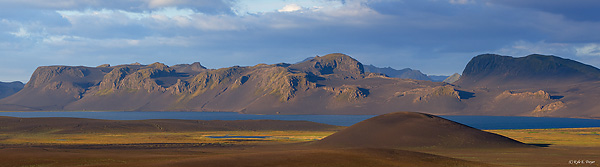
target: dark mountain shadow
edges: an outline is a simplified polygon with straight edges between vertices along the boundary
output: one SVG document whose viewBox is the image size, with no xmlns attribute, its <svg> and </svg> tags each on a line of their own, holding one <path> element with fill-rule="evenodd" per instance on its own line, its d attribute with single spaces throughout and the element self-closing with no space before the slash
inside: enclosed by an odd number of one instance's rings
<svg viewBox="0 0 600 167">
<path fill-rule="evenodd" d="M 474 96 L 475 93 L 465 91 L 459 90 L 455 90 L 459 93 L 460 99 L 469 99 L 475 97 L 477 96 Z"/>
<path fill-rule="evenodd" d="M 553 144 L 549 144 L 535 143 L 529 143 L 531 144 L 526 144 L 529 145 L 539 147 L 548 147 Z"/>
</svg>

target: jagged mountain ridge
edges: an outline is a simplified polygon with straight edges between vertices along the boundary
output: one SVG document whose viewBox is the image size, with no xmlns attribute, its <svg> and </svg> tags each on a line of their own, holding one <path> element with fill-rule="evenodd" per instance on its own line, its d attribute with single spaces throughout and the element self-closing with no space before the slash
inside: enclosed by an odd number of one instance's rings
<svg viewBox="0 0 600 167">
<path fill-rule="evenodd" d="M 0 100 L 2 110 L 103 110 L 136 111 L 229 111 L 259 114 L 273 114 L 277 113 L 288 114 L 374 114 L 394 111 L 397 104 L 386 102 L 397 100 L 397 94 L 416 88 L 443 86 L 445 84 L 422 81 L 415 81 L 392 78 L 379 74 L 365 72 L 362 64 L 349 56 L 341 54 L 331 54 L 295 64 L 277 64 L 269 65 L 261 64 L 250 67 L 234 67 L 218 69 L 207 69 L 198 64 L 169 66 L 159 63 L 144 65 L 135 64 L 114 66 L 84 67 L 56 66 L 39 67 L 34 73 L 24 89 L 13 96 Z M 400 97 L 413 99 L 419 97 L 423 91 Z M 422 104 L 412 104 L 412 100 L 408 100 L 409 106 L 417 107 Z M 366 111 L 367 108 L 377 109 Z"/>
<path fill-rule="evenodd" d="M 57 66 L 39 67 L 22 90 L 11 96 L 0 100 L 0 110 L 11 110 L 36 111 L 40 110 L 71 111 L 105 110 L 112 111 L 223 111 L 253 114 L 364 114 L 373 115 L 401 111 L 426 112 L 432 114 L 465 115 L 543 116 L 600 118 L 599 108 L 594 99 L 600 98 L 600 81 L 589 78 L 581 81 L 581 77 L 567 78 L 559 84 L 536 85 L 536 81 L 554 79 L 553 75 L 539 75 L 547 77 L 519 77 L 518 72 L 513 75 L 500 75 L 501 79 L 521 78 L 524 84 L 507 82 L 502 85 L 476 85 L 463 84 L 477 76 L 482 81 L 497 80 L 498 75 L 481 75 L 480 72 L 496 73 L 489 70 L 472 70 L 454 84 L 408 79 L 392 78 L 379 73 L 366 72 L 364 65 L 351 57 L 343 54 L 330 54 L 294 64 L 260 64 L 255 66 L 241 67 L 237 66 L 218 69 L 206 69 L 198 63 L 183 65 L 167 66 L 161 63 L 146 65 L 134 64 L 114 66 L 85 67 Z M 471 64 L 489 64 L 480 67 L 498 67 L 493 60 L 506 58 L 494 58 L 480 59 L 478 55 Z M 544 64 L 553 64 L 544 59 L 538 59 Z M 588 69 L 588 65 L 576 68 Z M 525 62 L 522 66 L 531 66 Z"/>
</svg>

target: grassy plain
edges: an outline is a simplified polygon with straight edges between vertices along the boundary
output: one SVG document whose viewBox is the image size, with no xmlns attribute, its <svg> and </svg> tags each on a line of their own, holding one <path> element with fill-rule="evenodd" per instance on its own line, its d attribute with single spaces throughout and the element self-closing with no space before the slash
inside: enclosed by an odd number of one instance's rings
<svg viewBox="0 0 600 167">
<path fill-rule="evenodd" d="M 168 132 L 134 133 L 89 133 L 59 134 L 48 131 L 49 132 L 27 133 L 0 133 L 0 144 L 123 144 L 146 143 L 203 143 L 226 142 L 235 143 L 235 141 L 252 141 L 258 143 L 292 143 L 312 141 L 321 139 L 336 132 L 337 131 L 213 131 L 191 132 Z M 560 128 L 558 129 L 520 129 L 498 130 L 484 130 L 489 132 L 499 134 L 529 144 L 534 144 L 540 146 L 544 146 L 559 147 L 563 146 L 574 147 L 600 147 L 600 128 Z M 211 138 L 208 136 L 263 136 L 266 138 Z"/>
<path fill-rule="evenodd" d="M 530 144 L 535 144 L 546 145 L 554 147 L 561 146 L 584 147 L 600 147 L 600 128 L 561 128 L 557 129 L 527 129 L 505 130 L 486 130 L 489 132 L 495 133 L 512 138 L 519 141 Z"/>
<path fill-rule="evenodd" d="M 304 166 L 319 163 L 323 166 L 363 166 L 367 164 L 390 166 L 409 166 L 417 164 L 421 166 L 580 166 L 599 166 L 600 144 L 600 128 L 576 128 L 572 129 L 531 129 L 509 130 L 486 130 L 486 131 L 506 136 L 528 144 L 535 144 L 541 147 L 506 149 L 410 149 L 406 152 L 399 150 L 373 150 L 369 149 L 351 150 L 334 150 L 305 147 L 307 142 L 318 140 L 337 131 L 216 131 L 170 132 L 122 133 L 80 133 L 62 134 L 51 131 L 19 133 L 15 132 L 5 132 L 0 134 L 0 166 L 170 166 L 174 164 L 178 166 L 194 166 L 201 163 L 211 166 L 233 165 L 238 166 L 277 166 L 276 163 L 285 163 L 289 166 Z M 208 136 L 263 136 L 266 138 L 212 138 Z M 584 160 L 585 164 L 571 164 L 572 160 Z"/>
<path fill-rule="evenodd" d="M 126 144 L 149 143 L 232 143 L 230 144 L 242 143 L 246 144 L 251 143 L 290 143 L 311 141 L 318 140 L 336 132 L 334 131 L 206 131 L 202 132 L 158 132 L 136 133 L 87 133 L 65 134 L 58 134 L 50 132 L 38 133 L 0 133 L 0 144 Z M 210 136 L 262 136 L 266 138 L 211 138 Z"/>
</svg>

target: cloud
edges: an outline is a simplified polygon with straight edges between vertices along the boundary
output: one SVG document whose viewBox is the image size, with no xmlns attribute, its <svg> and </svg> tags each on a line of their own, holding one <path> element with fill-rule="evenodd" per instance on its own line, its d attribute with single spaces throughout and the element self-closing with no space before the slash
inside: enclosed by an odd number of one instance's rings
<svg viewBox="0 0 600 167">
<path fill-rule="evenodd" d="M 472 56 L 483 53 L 496 53 L 519 56 L 535 53 L 556 55 L 590 62 L 594 65 L 600 65 L 600 61 L 596 61 L 600 36 L 600 22 L 593 19 L 576 19 L 571 14 L 541 7 L 532 7 L 524 2 L 516 1 L 429 0 L 424 1 L 370 0 L 296 0 L 266 1 L 194 0 L 125 0 L 121 1 L 67 0 L 53 2 L 37 0 L 12 1 L 0 0 L 0 58 L 12 60 L 0 62 L 0 66 L 9 66 L 31 72 L 38 66 L 58 64 L 75 65 L 123 64 L 135 62 L 150 63 L 158 61 L 170 64 L 188 63 L 198 61 L 211 68 L 217 68 L 235 65 L 251 65 L 262 63 L 296 62 L 310 56 L 339 52 L 347 53 L 365 63 L 400 68 L 410 67 L 431 74 L 450 74 L 460 71 Z M 19 62 L 27 62 L 21 66 L 11 66 Z M 13 76 L 7 76 L 0 73 L 0 79 Z M 562 1 L 565 6 L 573 5 Z M 560 1 L 548 1 L 554 4 Z M 242 10 L 246 5 L 250 9 Z"/>
<path fill-rule="evenodd" d="M 73 32 L 80 36 L 88 36 L 119 37 L 134 37 L 131 35 L 142 37 L 147 35 L 151 32 L 160 32 L 169 29 L 189 29 L 207 31 L 222 31 L 239 30 L 244 29 L 241 19 L 230 15 L 210 15 L 202 13 L 197 13 L 187 9 L 163 8 L 163 9 L 150 12 L 130 12 L 119 10 L 100 10 L 96 11 L 88 10 L 83 12 L 77 11 L 59 11 L 63 17 L 67 19 L 72 25 Z M 135 30 L 135 33 L 127 32 L 127 34 L 118 33 L 129 29 Z"/>
<path fill-rule="evenodd" d="M 204 13 L 219 14 L 234 14 L 231 10 L 235 2 L 234 0 L 122 0 L 116 1 L 94 0 L 60 0 L 56 1 L 40 0 L 21 0 L 17 1 L 9 0 L 0 0 L 0 9 L 22 8 L 29 9 L 52 10 L 80 10 L 80 11 L 92 9 L 93 10 L 110 9 L 117 10 L 132 11 L 136 12 L 145 11 L 167 7 L 190 8 Z"/>
<path fill-rule="evenodd" d="M 465 5 L 463 4 L 473 3 L 473 1 L 471 0 L 449 0 L 449 3 L 454 4 L 461 4 Z"/>
<path fill-rule="evenodd" d="M 147 5 L 151 8 L 165 7 L 177 5 L 179 3 L 175 0 L 150 0 L 149 4 Z"/>
<path fill-rule="evenodd" d="M 600 21 L 600 10 L 598 10 L 598 6 L 600 6 L 600 1 L 596 0 L 571 0 L 567 1 L 561 0 L 489 0 L 489 2 L 495 4 L 499 4 L 513 7 L 531 9 L 550 13 L 564 16 L 566 18 L 578 21 Z"/>
<path fill-rule="evenodd" d="M 600 67 L 600 44 L 596 43 L 554 43 L 542 41 L 533 42 L 529 41 L 520 40 L 515 42 L 500 49 L 496 50 L 490 50 L 489 53 L 495 53 L 505 55 L 515 56 L 519 57 L 534 54 L 554 55 L 575 60 L 580 62 L 598 67 Z"/>
<path fill-rule="evenodd" d="M 303 8 L 297 4 L 289 4 L 283 7 L 284 8 L 277 10 L 280 12 L 293 12 L 302 10 Z"/>
<path fill-rule="evenodd" d="M 490 52 L 500 54 L 516 56 L 525 56 L 531 54 L 537 54 L 554 55 L 566 57 L 573 57 L 573 53 L 575 52 L 573 44 L 561 43 L 550 43 L 543 41 L 538 41 L 534 42 L 522 40 L 520 40 L 498 50 L 492 51 Z"/>
<path fill-rule="evenodd" d="M 21 28 L 18 30 L 20 31 L 14 32 L 9 33 L 17 37 L 26 38 L 30 37 L 32 35 L 23 28 Z"/>
<path fill-rule="evenodd" d="M 583 46 L 579 47 L 575 47 L 577 56 L 600 56 L 600 44 L 596 43 L 590 43 L 592 44 L 587 44 Z"/>
</svg>

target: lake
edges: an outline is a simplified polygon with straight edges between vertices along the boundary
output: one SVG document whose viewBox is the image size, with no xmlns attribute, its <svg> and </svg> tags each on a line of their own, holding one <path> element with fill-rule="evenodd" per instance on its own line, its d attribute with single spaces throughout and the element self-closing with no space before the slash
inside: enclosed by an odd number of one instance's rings
<svg viewBox="0 0 600 167">
<path fill-rule="evenodd" d="M 116 120 L 133 120 L 156 119 L 174 119 L 197 120 L 257 120 L 261 119 L 284 120 L 304 120 L 334 125 L 349 126 L 364 120 L 376 116 L 374 115 L 251 115 L 228 112 L 112 112 L 86 111 L 84 112 L 0 112 L 0 116 L 20 117 L 24 118 L 41 117 L 65 117 Z M 600 127 L 600 120 L 592 119 L 562 118 L 532 117 L 496 116 L 440 116 L 472 127 L 482 129 L 537 129 L 560 128 Z"/>
</svg>

